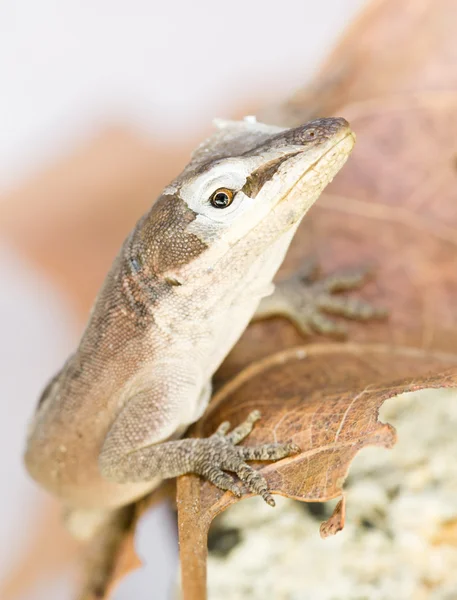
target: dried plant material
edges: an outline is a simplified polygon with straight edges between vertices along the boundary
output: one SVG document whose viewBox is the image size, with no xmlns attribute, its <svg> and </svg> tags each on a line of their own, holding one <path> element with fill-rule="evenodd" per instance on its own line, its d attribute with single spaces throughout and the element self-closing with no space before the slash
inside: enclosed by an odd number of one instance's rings
<svg viewBox="0 0 457 600">
<path fill-rule="evenodd" d="M 114 570 L 112 574 L 111 582 L 107 589 L 107 596 L 109 597 L 115 589 L 119 581 L 120 581 L 128 574 L 141 567 L 142 564 L 136 553 L 134 535 L 134 530 L 132 527 L 127 536 L 123 541 L 119 549 L 118 559 L 117 559 Z"/>
<path fill-rule="evenodd" d="M 83 556 L 84 567 L 82 574 L 84 581 L 78 600 L 99 600 L 105 598 L 111 598 L 120 581 L 129 574 L 143 565 L 137 554 L 135 546 L 135 534 L 139 521 L 144 513 L 150 508 L 165 499 L 174 497 L 176 488 L 174 480 L 167 480 L 158 488 L 137 503 L 119 511 L 107 525 L 86 546 Z"/>
<path fill-rule="evenodd" d="M 292 98 L 279 106 L 265 110 L 262 116 L 267 121 L 292 126 L 317 116 L 341 114 L 341 108 L 354 103 L 360 104 L 367 108 L 370 102 L 395 97 L 407 97 L 414 102 L 414 96 L 428 96 L 431 100 L 454 95 L 457 85 L 457 46 L 455 42 L 455 24 L 457 20 L 457 4 L 452 0 L 372 0 L 364 11 L 351 24 L 312 83 L 294 94 Z"/>
<path fill-rule="evenodd" d="M 93 578 L 85 585 L 83 593 L 79 596 L 78 600 L 99 600 L 102 598 L 110 598 L 113 594 L 118 584 L 130 573 L 141 567 L 142 564 L 136 552 L 135 545 L 135 533 L 137 522 L 136 519 L 130 527 L 116 550 L 116 554 L 112 557 L 113 567 L 108 579 L 104 584 L 103 588 L 96 589 Z"/>
<path fill-rule="evenodd" d="M 332 514 L 329 519 L 322 523 L 320 527 L 320 533 L 322 538 L 325 538 L 334 535 L 343 529 L 345 521 L 346 501 L 344 495 L 336 506 Z"/>
<path fill-rule="evenodd" d="M 353 461 L 344 487 L 347 506 L 347 520 L 344 531 L 336 539 L 322 540 L 318 533 L 320 520 L 330 517 L 334 503 L 300 503 L 276 496 L 277 508 L 272 510 L 256 497 L 238 503 L 217 517 L 209 530 L 208 577 L 208 597 L 212 600 L 236 600 L 248 589 L 250 600 L 263 600 L 267 598 L 311 598 L 349 600 L 356 598 L 408 600 L 419 598 L 455 598 L 457 588 L 457 544 L 453 545 L 452 534 L 440 544 L 435 543 L 441 532 L 445 532 L 457 518 L 456 492 L 457 462 L 451 458 L 457 455 L 457 389 L 422 390 L 396 397 L 384 402 L 379 418 L 395 425 L 398 441 L 388 452 L 374 448 L 362 451 Z M 211 543 L 213 536 L 223 536 L 226 531 L 237 531 L 239 535 L 225 556 L 216 554 Z"/>
<path fill-rule="evenodd" d="M 236 425 L 254 408 L 259 409 L 264 416 L 246 441 L 247 446 L 262 444 L 268 441 L 293 442 L 300 446 L 302 453 L 279 462 L 258 466 L 273 492 L 303 501 L 325 501 L 342 495 L 342 487 L 352 460 L 358 451 L 368 445 L 391 447 L 395 441 L 395 433 L 391 427 L 377 420 L 378 409 L 386 399 L 403 392 L 425 388 L 457 386 L 457 356 L 443 358 L 418 350 L 389 348 L 383 345 L 331 344 L 312 344 L 273 355 L 247 368 L 217 394 L 208 412 L 195 428 L 195 435 L 208 436 L 221 421 L 229 420 Z M 185 476 L 178 481 L 178 500 L 183 589 L 185 600 L 205 598 L 206 572 L 206 537 L 210 525 L 215 516 L 239 500 L 232 494 L 223 492 L 194 476 Z M 334 514 L 320 529 L 324 537 L 336 533 L 344 525 L 344 504 L 342 500 Z M 428 371 L 438 373 L 434 375 L 422 375 Z"/>
</svg>

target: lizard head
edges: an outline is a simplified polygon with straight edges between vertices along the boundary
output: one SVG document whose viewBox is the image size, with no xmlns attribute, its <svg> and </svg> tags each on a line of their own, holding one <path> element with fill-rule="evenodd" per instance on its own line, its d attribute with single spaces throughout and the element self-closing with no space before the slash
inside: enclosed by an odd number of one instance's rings
<svg viewBox="0 0 457 600">
<path fill-rule="evenodd" d="M 341 118 L 322 118 L 292 129 L 284 129 L 262 124 L 250 118 L 241 122 L 217 121 L 218 131 L 198 148 L 183 173 L 168 186 L 152 209 L 150 222 L 153 227 L 161 226 L 161 246 L 156 248 L 155 272 L 159 270 L 171 280 L 191 279 L 194 273 L 201 277 L 203 273 L 236 261 L 242 271 L 242 263 L 254 260 L 282 238 L 286 239 L 285 250 L 302 218 L 343 165 L 352 149 L 355 138 L 347 122 Z M 169 235 L 163 236 L 163 228 L 169 226 Z M 149 239 L 157 236 L 151 231 Z"/>
</svg>

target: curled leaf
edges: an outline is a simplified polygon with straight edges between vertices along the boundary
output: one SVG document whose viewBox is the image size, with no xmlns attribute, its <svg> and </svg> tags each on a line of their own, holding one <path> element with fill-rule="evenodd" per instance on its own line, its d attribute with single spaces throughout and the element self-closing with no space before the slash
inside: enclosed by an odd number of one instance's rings
<svg viewBox="0 0 457 600">
<path fill-rule="evenodd" d="M 321 524 L 320 529 L 321 538 L 325 538 L 335 534 L 343 529 L 345 521 L 346 501 L 344 495 L 336 506 L 330 517 L 326 521 Z"/>
</svg>

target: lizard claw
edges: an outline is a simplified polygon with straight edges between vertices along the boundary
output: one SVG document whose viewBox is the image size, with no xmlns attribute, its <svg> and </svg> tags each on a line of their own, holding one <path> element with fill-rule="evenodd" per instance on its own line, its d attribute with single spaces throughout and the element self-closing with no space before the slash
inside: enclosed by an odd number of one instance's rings
<svg viewBox="0 0 457 600">
<path fill-rule="evenodd" d="M 236 497 L 241 497 L 241 490 L 232 477 L 224 471 L 234 472 L 250 491 L 259 495 L 271 506 L 275 506 L 275 502 L 269 490 L 268 483 L 263 475 L 248 465 L 246 461 L 254 460 L 259 461 L 275 461 L 300 452 L 299 447 L 294 443 L 273 443 L 249 447 L 236 445 L 246 437 L 252 431 L 254 424 L 260 417 L 260 411 L 252 411 L 245 421 L 228 433 L 228 425 L 225 421 L 210 438 L 194 440 L 197 446 L 194 453 L 194 462 L 192 470 L 202 476 L 221 489 L 231 491 Z"/>
</svg>

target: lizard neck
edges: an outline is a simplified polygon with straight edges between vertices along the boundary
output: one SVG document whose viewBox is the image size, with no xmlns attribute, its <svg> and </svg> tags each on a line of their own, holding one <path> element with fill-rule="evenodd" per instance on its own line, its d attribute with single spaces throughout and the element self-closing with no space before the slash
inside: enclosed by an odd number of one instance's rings
<svg viewBox="0 0 457 600">
<path fill-rule="evenodd" d="M 242 265 L 238 264 L 236 269 L 233 264 L 220 263 L 217 277 L 212 276 L 212 282 L 209 288 L 204 276 L 198 284 L 187 289 L 176 288 L 176 296 L 170 299 L 169 309 L 157 311 L 154 316 L 156 322 L 168 328 L 179 319 L 181 341 L 180 346 L 186 354 L 190 354 L 199 364 L 204 380 L 209 380 L 242 334 L 255 312 L 261 299 L 273 291 L 272 281 L 283 260 L 296 228 L 294 227 L 283 235 L 254 261 L 245 261 Z M 179 295 L 181 301 L 175 302 Z"/>
</svg>

